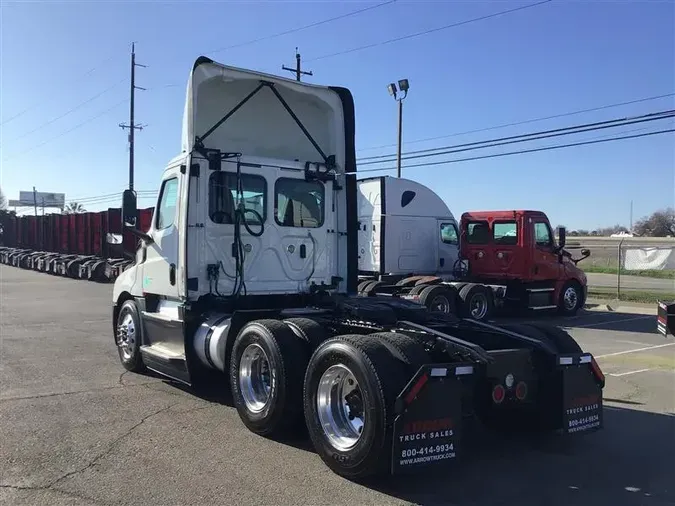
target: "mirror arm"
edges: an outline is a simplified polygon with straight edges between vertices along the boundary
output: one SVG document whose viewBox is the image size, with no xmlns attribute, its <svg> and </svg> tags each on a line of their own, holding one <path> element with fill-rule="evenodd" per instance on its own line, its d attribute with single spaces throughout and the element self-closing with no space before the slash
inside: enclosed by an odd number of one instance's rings
<svg viewBox="0 0 675 506">
<path fill-rule="evenodd" d="M 133 234 L 135 236 L 142 240 L 148 244 L 152 244 L 154 241 L 151 236 L 144 232 L 132 226 L 127 225 L 127 230 Z"/>
</svg>

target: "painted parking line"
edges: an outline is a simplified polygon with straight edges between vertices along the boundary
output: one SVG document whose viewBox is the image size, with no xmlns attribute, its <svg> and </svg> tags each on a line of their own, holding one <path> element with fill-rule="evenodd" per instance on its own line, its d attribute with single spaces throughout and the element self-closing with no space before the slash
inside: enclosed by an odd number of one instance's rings
<svg viewBox="0 0 675 506">
<path fill-rule="evenodd" d="M 604 325 L 621 323 L 633 321 L 643 320 L 649 318 L 655 319 L 657 317 L 650 315 L 645 315 L 641 316 L 619 319 L 614 319 L 593 323 L 579 325 L 575 325 L 571 328 L 586 328 Z"/>
<path fill-rule="evenodd" d="M 620 377 L 635 374 L 644 372 L 651 371 L 650 367 L 645 369 L 635 370 L 622 373 L 610 373 L 607 375 L 614 377 Z"/>
<path fill-rule="evenodd" d="M 667 347 L 675 345 L 675 342 L 670 343 L 645 347 L 628 350 L 595 356 L 596 359 L 604 358 L 622 355 L 627 354 L 634 353 L 656 349 Z"/>
</svg>

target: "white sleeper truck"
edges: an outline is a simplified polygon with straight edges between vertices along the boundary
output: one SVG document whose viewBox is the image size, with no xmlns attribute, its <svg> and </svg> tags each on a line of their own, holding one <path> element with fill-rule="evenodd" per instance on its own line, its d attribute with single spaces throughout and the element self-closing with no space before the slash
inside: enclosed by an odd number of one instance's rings
<svg viewBox="0 0 675 506">
<path fill-rule="evenodd" d="M 347 88 L 319 86 L 226 66 L 200 56 L 190 72 L 184 114 L 182 152 L 164 168 L 151 228 L 145 233 L 135 227 L 136 195 L 128 189 L 123 196 L 124 225 L 140 239 L 134 263 L 116 279 L 112 297 L 114 339 L 124 368 L 140 373 L 148 369 L 196 388 L 208 382 L 229 385 L 241 421 L 254 433 L 268 437 L 285 435 L 305 424 L 316 452 L 335 473 L 355 479 L 378 473 L 396 473 L 455 461 L 464 451 L 461 428 L 478 421 L 499 428 L 513 424 L 573 434 L 601 428 L 604 378 L 595 361 L 568 334 L 553 327 L 530 325 L 495 326 L 432 311 L 420 304 L 394 297 L 357 297 L 358 240 L 354 104 Z M 223 374 L 230 382 L 212 379 Z"/>
</svg>

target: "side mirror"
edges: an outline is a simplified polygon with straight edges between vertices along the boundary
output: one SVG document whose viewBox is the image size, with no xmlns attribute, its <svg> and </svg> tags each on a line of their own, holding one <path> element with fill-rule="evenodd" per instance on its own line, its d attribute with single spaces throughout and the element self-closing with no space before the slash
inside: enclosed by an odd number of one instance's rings
<svg viewBox="0 0 675 506">
<path fill-rule="evenodd" d="M 122 214 L 122 218 L 123 224 L 127 224 L 135 226 L 136 222 L 137 212 L 137 202 L 136 193 L 132 190 L 128 189 L 123 192 Z"/>
<path fill-rule="evenodd" d="M 557 231 L 558 233 L 558 245 L 562 250 L 566 244 L 566 229 L 564 226 L 560 226 Z"/>
<path fill-rule="evenodd" d="M 106 241 L 108 244 L 115 245 L 119 245 L 123 243 L 123 237 L 121 234 L 107 233 L 106 236 Z"/>
</svg>

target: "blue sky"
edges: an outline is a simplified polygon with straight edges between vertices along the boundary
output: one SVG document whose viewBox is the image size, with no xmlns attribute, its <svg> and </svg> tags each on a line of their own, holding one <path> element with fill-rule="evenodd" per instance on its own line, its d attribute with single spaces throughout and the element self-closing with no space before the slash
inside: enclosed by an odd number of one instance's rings
<svg viewBox="0 0 675 506">
<path fill-rule="evenodd" d="M 137 42 L 137 60 L 149 67 L 137 70 L 137 84 L 148 89 L 137 93 L 136 120 L 148 126 L 136 136 L 136 189 L 155 190 L 166 162 L 178 153 L 186 79 L 194 59 L 203 53 L 222 63 L 281 74 L 281 64 L 293 66 L 296 45 L 313 74 L 306 82 L 350 87 L 356 102 L 358 156 L 395 153 L 396 105 L 385 89 L 388 82 L 408 77 L 411 88 L 404 105 L 404 152 L 494 138 L 675 108 L 675 98 L 671 97 L 562 118 L 424 142 L 414 141 L 675 92 L 675 1 L 587 1 L 557 0 L 521 11 L 343 55 L 320 57 L 537 2 L 485 1 L 397 1 L 353 16 L 255 43 L 249 41 L 362 9 L 379 2 L 256 2 L 194 1 L 96 2 L 2 2 L 0 17 L 1 54 L 0 155 L 2 188 L 8 198 L 17 198 L 20 190 L 65 192 L 68 200 L 80 198 L 89 211 L 118 205 L 119 198 L 97 199 L 92 197 L 119 193 L 126 186 L 128 155 L 125 133 L 117 125 L 128 120 L 128 82 L 130 41 Z M 545 210 L 553 223 L 575 228 L 590 228 L 628 222 L 631 199 L 635 218 L 675 203 L 675 134 L 671 134 L 536 153 L 405 170 L 403 175 L 434 188 L 457 216 L 467 210 L 527 208 Z M 610 136 L 674 128 L 673 119 L 469 153 L 479 155 Z M 140 202 L 151 207 L 152 198 Z"/>
</svg>

